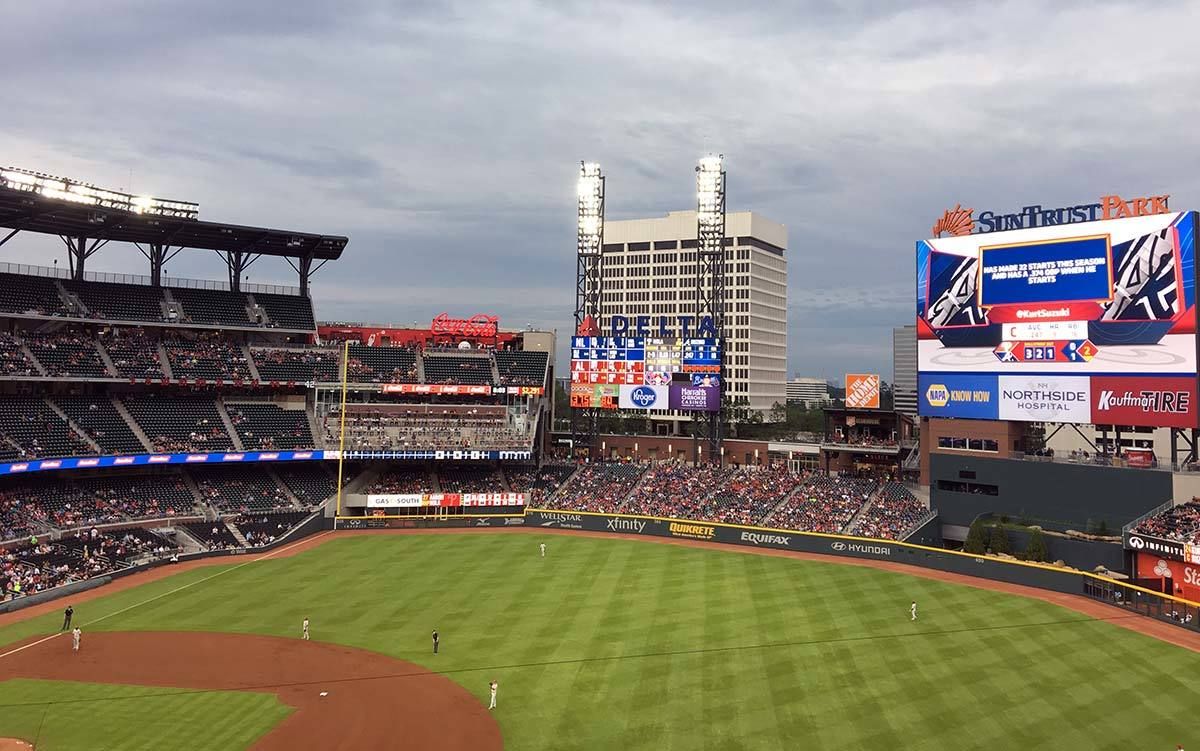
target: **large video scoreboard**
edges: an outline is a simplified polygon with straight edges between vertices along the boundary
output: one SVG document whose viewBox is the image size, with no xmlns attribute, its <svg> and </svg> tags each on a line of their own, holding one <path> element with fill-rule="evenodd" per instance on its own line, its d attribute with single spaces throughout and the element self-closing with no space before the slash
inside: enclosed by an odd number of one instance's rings
<svg viewBox="0 0 1200 751">
<path fill-rule="evenodd" d="M 571 359 L 571 406 L 576 408 L 693 409 L 714 411 L 719 408 L 719 383 L 721 367 L 720 342 L 715 339 L 693 338 L 688 339 L 644 337 L 573 337 Z M 705 389 L 695 394 L 683 392 L 697 389 Z M 709 389 L 716 395 L 710 398 Z M 673 403 L 686 406 L 669 406 Z"/>
</svg>

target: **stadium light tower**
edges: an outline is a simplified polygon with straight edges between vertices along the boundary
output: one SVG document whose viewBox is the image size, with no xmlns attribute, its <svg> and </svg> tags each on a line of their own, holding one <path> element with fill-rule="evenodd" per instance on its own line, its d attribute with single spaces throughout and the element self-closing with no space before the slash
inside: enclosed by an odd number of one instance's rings
<svg viewBox="0 0 1200 751">
<path fill-rule="evenodd" d="M 601 270 L 603 247 L 605 192 L 605 179 L 599 165 L 592 162 L 581 162 L 577 187 L 577 268 L 574 336 L 599 336 L 601 321 Z M 572 406 L 571 413 L 573 448 L 577 451 L 581 447 L 591 456 L 595 448 L 599 411 L 595 406 L 585 408 Z"/>
<path fill-rule="evenodd" d="M 726 174 L 722 155 L 710 155 L 700 159 L 696 168 L 697 212 L 697 241 L 696 312 L 697 318 L 711 317 L 722 362 L 721 371 L 718 375 L 718 387 L 723 398 L 725 386 L 724 370 L 726 285 L 725 268 L 726 194 Z M 692 418 L 697 422 L 707 422 L 708 463 L 719 464 L 721 460 L 721 412 L 696 412 Z M 698 447 L 696 461 L 700 462 Z"/>
<path fill-rule="evenodd" d="M 599 326 L 601 313 L 600 304 L 601 270 L 605 197 L 605 179 L 598 164 L 581 161 L 577 190 L 578 199 L 577 246 L 577 279 L 575 319 L 576 333 L 580 333 L 586 322 Z"/>
</svg>

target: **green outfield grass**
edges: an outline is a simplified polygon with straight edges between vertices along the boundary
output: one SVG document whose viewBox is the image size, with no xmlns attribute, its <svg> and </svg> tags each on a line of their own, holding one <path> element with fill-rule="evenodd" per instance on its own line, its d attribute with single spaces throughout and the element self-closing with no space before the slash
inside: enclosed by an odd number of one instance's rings
<svg viewBox="0 0 1200 751">
<path fill-rule="evenodd" d="M 291 713 L 274 695 L 243 692 L 197 692 L 158 687 L 142 687 L 17 679 L 0 682 L 0 736 L 36 739 L 38 751 L 160 751 L 164 749 L 187 749 L 197 751 L 221 751 L 244 748 Z"/>
<path fill-rule="evenodd" d="M 1200 699 L 1200 661 L 1195 654 L 1043 602 L 871 569 L 636 541 L 500 533 L 426 536 L 343 536 L 297 557 L 194 571 L 77 606 L 76 618 L 86 630 L 208 630 L 298 636 L 301 618 L 311 616 L 313 638 L 374 650 L 440 670 L 486 702 L 488 679 L 500 680 L 498 720 L 508 749 L 872 749 L 1160 749 L 1191 740 Z M 58 614 L 0 629 L 0 644 L 58 629 Z M 137 713 L 112 715 L 112 732 L 147 738 Z M 0 684 L 0 704 L 26 702 L 36 683 Z M 190 712 L 231 733 L 246 717 L 198 709 Z M 0 706 L 0 735 L 20 735 L 18 721 L 7 706 Z M 429 634 L 435 627 L 442 633 L 442 654 L 431 655 Z M 70 719 L 54 712 L 43 725 L 56 731 Z M 263 730 L 227 737 L 230 749 Z M 109 617 L 130 606 L 186 585 L 185 589 Z M 205 700 L 195 693 L 169 699 L 183 704 Z M 919 602 L 920 621 L 909 621 L 909 602 Z M 536 553 L 541 540 L 549 546 L 546 560 Z"/>
</svg>

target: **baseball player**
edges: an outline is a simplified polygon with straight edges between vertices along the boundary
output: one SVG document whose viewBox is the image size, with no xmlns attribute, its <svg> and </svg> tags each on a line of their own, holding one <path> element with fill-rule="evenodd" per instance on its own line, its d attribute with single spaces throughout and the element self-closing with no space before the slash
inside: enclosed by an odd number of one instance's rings
<svg viewBox="0 0 1200 751">
<path fill-rule="evenodd" d="M 497 694 L 498 682 L 494 679 L 489 683 L 490 691 L 490 701 L 489 710 L 497 708 L 497 703 L 496 698 Z"/>
<path fill-rule="evenodd" d="M 76 626 L 72 631 L 72 648 L 74 652 L 78 652 L 80 648 L 81 636 L 81 630 Z"/>
<path fill-rule="evenodd" d="M 310 640 L 310 636 L 309 629 L 310 622 L 308 617 L 304 617 L 302 624 L 302 640 Z"/>
<path fill-rule="evenodd" d="M 911 605 L 911 621 L 917 621 L 917 605 L 914 600 Z"/>
<path fill-rule="evenodd" d="M 438 654 L 439 642 L 439 635 L 437 630 L 435 629 L 432 633 L 433 651 L 434 655 Z"/>
<path fill-rule="evenodd" d="M 70 628 L 73 615 L 73 607 L 69 604 L 64 612 L 64 622 L 60 631 L 66 631 Z"/>
<path fill-rule="evenodd" d="M 546 551 L 546 547 L 545 543 L 540 543 L 539 545 L 541 556 L 543 559 L 545 557 Z"/>
</svg>

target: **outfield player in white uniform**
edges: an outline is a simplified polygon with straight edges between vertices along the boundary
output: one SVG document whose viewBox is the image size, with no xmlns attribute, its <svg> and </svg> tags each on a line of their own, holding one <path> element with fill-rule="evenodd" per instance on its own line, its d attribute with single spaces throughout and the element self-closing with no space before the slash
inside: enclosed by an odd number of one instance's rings
<svg viewBox="0 0 1200 751">
<path fill-rule="evenodd" d="M 72 648 L 74 652 L 78 652 L 80 648 L 81 638 L 81 630 L 77 627 L 72 630 Z"/>
<path fill-rule="evenodd" d="M 498 686 L 498 682 L 494 679 L 489 683 L 490 691 L 490 701 L 489 710 L 497 708 L 497 703 L 496 699 Z"/>
<path fill-rule="evenodd" d="M 309 628 L 310 620 L 306 617 L 302 623 L 302 640 L 310 640 Z"/>
<path fill-rule="evenodd" d="M 540 543 L 539 545 L 541 556 L 543 559 L 545 557 L 546 551 L 546 547 L 545 543 Z"/>
<path fill-rule="evenodd" d="M 917 605 L 914 600 L 911 605 L 911 621 L 917 621 Z"/>
</svg>

